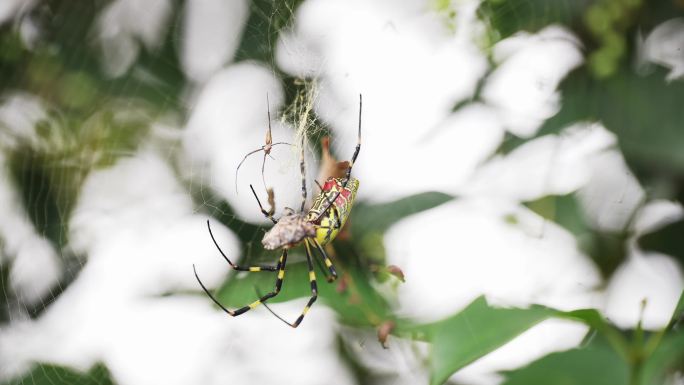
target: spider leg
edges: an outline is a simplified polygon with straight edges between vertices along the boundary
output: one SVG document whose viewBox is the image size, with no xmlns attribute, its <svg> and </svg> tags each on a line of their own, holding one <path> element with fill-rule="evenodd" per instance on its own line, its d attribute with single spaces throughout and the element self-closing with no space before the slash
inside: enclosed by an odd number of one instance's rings
<svg viewBox="0 0 684 385">
<path fill-rule="evenodd" d="M 326 276 L 326 280 L 329 282 L 332 282 L 336 280 L 338 276 L 335 268 L 332 262 L 323 248 L 315 238 L 310 238 L 311 241 L 319 252 L 330 274 L 330 277 Z"/>
<path fill-rule="evenodd" d="M 233 263 L 226 255 L 222 250 L 218 244 L 214 237 L 211 229 L 209 220 L 207 220 L 207 224 L 209 233 L 216 247 L 220 253 L 223 257 L 234 270 L 241 271 L 257 272 L 262 271 L 274 271 L 279 270 L 277 266 L 264 265 L 244 267 Z"/>
<path fill-rule="evenodd" d="M 305 205 L 307 196 L 306 185 L 305 164 L 304 151 L 305 140 L 305 136 L 306 135 L 302 134 L 302 138 L 300 160 L 300 168 L 302 180 L 302 199 L 300 211 L 304 212 Z"/>
<path fill-rule="evenodd" d="M 275 224 L 277 223 L 277 220 L 268 212 L 264 209 L 252 185 L 250 183 L 250 188 L 259 206 L 261 211 L 264 215 L 265 217 L 269 219 Z"/>
<path fill-rule="evenodd" d="M 225 312 L 229 315 L 233 317 L 240 315 L 256 307 L 271 298 L 276 296 L 280 292 L 284 278 L 285 272 L 285 267 L 287 259 L 287 250 L 284 249 L 277 266 L 278 273 L 276 278 L 274 290 L 262 296 L 256 301 L 246 306 L 233 310 L 228 309 L 219 302 L 210 292 L 201 281 L 193 263 L 193 268 L 197 281 L 205 292 L 213 301 L 216 304 Z"/>
<path fill-rule="evenodd" d="M 238 173 L 241 166 L 247 158 L 251 155 L 256 153 L 260 151 L 265 151 L 263 146 L 260 148 L 252 151 L 245 155 L 243 159 L 241 161 L 236 169 L 235 178 L 235 182 L 236 194 L 238 191 Z"/>
<path fill-rule="evenodd" d="M 263 184 L 265 189 L 268 189 L 265 180 L 265 166 L 266 158 L 267 156 L 274 160 L 276 159 L 270 154 L 270 148 L 267 152 L 263 146 L 262 148 L 264 151 L 264 155 L 262 163 L 262 170 L 261 168 L 262 178 Z M 271 144 L 271 149 L 275 146 L 277 145 L 284 144 L 292 146 L 292 144 L 285 142 L 276 142 L 278 143 Z"/>
<path fill-rule="evenodd" d="M 308 312 L 310 308 L 317 299 L 318 295 L 317 284 L 313 265 L 312 260 L 310 247 L 308 243 L 309 242 L 305 242 L 305 249 L 309 274 L 309 277 L 312 295 L 303 310 L 299 317 L 292 324 L 277 314 L 264 303 L 264 306 L 275 316 L 280 320 L 293 328 L 297 328 L 300 324 L 305 316 Z"/>
<path fill-rule="evenodd" d="M 331 276 L 328 268 L 323 265 L 323 261 L 325 260 L 325 256 L 319 256 L 318 258 L 314 257 L 313 258 L 319 270 L 323 272 L 325 276 L 327 282 L 331 282 L 335 280 L 336 277 Z M 305 238 L 304 241 L 307 242 L 312 242 L 314 238 Z M 316 254 L 312 252 L 312 256 Z"/>
<path fill-rule="evenodd" d="M 317 218 L 318 221 L 323 217 L 332 204 L 336 201 L 338 197 L 341 193 L 346 187 L 350 179 L 352 168 L 357 158 L 360 151 L 361 145 L 361 126 L 362 118 L 362 96 L 360 93 L 359 98 L 359 120 L 357 142 L 356 148 L 350 161 L 340 190 L 336 192 L 332 199 L 328 199 L 327 205 L 320 213 Z"/>
<path fill-rule="evenodd" d="M 355 148 L 355 151 L 352 157 L 350 162 L 346 173 L 344 187 L 346 187 L 346 184 L 349 180 L 352 168 L 357 158 L 360 151 L 361 145 L 361 125 L 362 119 L 361 121 L 362 113 L 362 96 L 360 93 L 359 98 L 359 122 L 358 127 L 357 144 Z"/>
</svg>

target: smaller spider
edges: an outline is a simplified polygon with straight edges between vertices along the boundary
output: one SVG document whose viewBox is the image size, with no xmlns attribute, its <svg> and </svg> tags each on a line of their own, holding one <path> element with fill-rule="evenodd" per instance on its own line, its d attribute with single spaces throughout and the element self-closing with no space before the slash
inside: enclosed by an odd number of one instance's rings
<svg viewBox="0 0 684 385">
<path fill-rule="evenodd" d="M 264 175 L 266 156 L 273 158 L 270 154 L 274 146 L 283 144 L 292 146 L 292 143 L 282 142 L 273 143 L 272 138 L 271 122 L 270 109 L 270 104 L 269 99 L 267 93 L 267 107 L 268 125 L 268 129 L 266 133 L 265 141 L 265 145 L 246 154 L 237 166 L 235 176 L 235 182 L 236 194 L 238 190 L 238 177 L 239 169 L 249 156 L 262 151 L 264 152 L 261 171 L 263 184 L 265 189 L 267 189 Z"/>
<path fill-rule="evenodd" d="M 277 295 L 281 290 L 285 274 L 288 249 L 303 243 L 307 262 L 311 292 L 311 296 L 299 317 L 293 322 L 289 322 L 274 313 L 279 319 L 294 328 L 298 327 L 318 296 L 317 283 L 313 263 L 313 250 L 318 251 L 318 257 L 322 259 L 330 275 L 328 281 L 332 283 L 337 277 L 337 272 L 323 247 L 333 241 L 349 216 L 360 182 L 351 176 L 352 167 L 360 151 L 361 143 L 361 121 L 362 99 L 360 94 L 359 99 L 359 120 L 357 145 L 343 178 L 330 177 L 320 186 L 321 192 L 314 198 L 311 209 L 304 211 L 307 197 L 304 155 L 304 137 L 302 137 L 302 145 L 300 159 L 302 202 L 298 213 L 288 207 L 279 219 L 275 219 L 272 214 L 264 209 L 252 185 L 250 187 L 263 215 L 275 224 L 264 236 L 262 240 L 263 247 L 268 250 L 282 249 L 282 252 L 276 266 L 266 265 L 243 267 L 235 264 L 225 255 L 214 238 L 208 220 L 207 225 L 213 242 L 223 257 L 234 270 L 254 272 L 267 271 L 277 272 L 274 289 L 250 304 L 234 310 L 226 309 L 209 291 L 201 281 L 193 264 L 196 278 L 203 290 L 224 312 L 233 317 L 244 313 L 262 304 L 266 306 L 265 302 Z"/>
</svg>

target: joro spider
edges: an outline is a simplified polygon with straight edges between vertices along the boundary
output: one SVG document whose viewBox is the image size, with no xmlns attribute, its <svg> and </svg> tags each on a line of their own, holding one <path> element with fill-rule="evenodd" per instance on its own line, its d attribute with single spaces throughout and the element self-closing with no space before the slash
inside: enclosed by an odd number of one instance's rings
<svg viewBox="0 0 684 385">
<path fill-rule="evenodd" d="M 221 249 L 213 235 L 209 222 L 207 224 L 211 238 L 221 255 L 233 269 L 238 271 L 259 272 L 266 271 L 277 272 L 274 289 L 250 304 L 234 310 L 226 308 L 213 296 L 200 279 L 193 264 L 193 268 L 196 279 L 206 294 L 227 314 L 234 317 L 245 313 L 261 304 L 269 309 L 265 302 L 278 295 L 284 281 L 288 250 L 303 242 L 308 267 L 311 296 L 298 318 L 292 323 L 271 312 L 283 322 L 294 328 L 299 326 L 312 305 L 317 300 L 318 292 L 316 277 L 314 270 L 312 249 L 317 251 L 329 272 L 328 283 L 337 279 L 337 273 L 333 264 L 323 247 L 334 240 L 350 214 L 359 184 L 358 180 L 351 177 L 351 171 L 360 151 L 361 143 L 361 130 L 362 96 L 359 94 L 359 119 L 357 145 L 347 168 L 344 178 L 329 177 L 322 186 L 318 185 L 321 191 L 313 200 L 312 207 L 304 212 L 307 197 L 304 155 L 304 136 L 302 140 L 302 147 L 300 159 L 302 201 L 299 212 L 286 208 L 285 212 L 278 220 L 264 209 L 252 185 L 250 187 L 263 215 L 275 224 L 264 236 L 262 240 L 263 247 L 268 250 L 283 249 L 276 265 L 241 266 L 233 263 Z"/>
</svg>

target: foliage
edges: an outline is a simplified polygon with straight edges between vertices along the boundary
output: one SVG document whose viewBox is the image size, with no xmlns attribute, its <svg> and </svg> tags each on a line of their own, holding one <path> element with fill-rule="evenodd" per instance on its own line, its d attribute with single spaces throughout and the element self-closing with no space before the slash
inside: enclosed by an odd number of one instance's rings
<svg viewBox="0 0 684 385">
<path fill-rule="evenodd" d="M 74 384 L 85 385 L 113 385 L 114 383 L 110 377 L 108 370 L 104 365 L 98 364 L 92 367 L 88 372 L 84 373 L 77 372 L 71 369 L 55 365 L 40 364 L 35 366 L 31 371 L 21 378 L 4 383 L 3 385 L 70 385 Z"/>
</svg>

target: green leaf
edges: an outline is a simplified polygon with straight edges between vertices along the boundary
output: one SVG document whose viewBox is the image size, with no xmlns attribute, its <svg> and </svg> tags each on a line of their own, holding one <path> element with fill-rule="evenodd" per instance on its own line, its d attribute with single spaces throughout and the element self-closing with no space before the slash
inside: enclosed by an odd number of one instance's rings
<svg viewBox="0 0 684 385">
<path fill-rule="evenodd" d="M 588 346 L 581 348 L 550 354 L 536 361 L 525 367 L 505 374 L 506 380 L 503 385 L 545 385 L 550 384 L 573 385 L 619 385 L 628 383 L 630 371 L 626 362 L 619 357 L 609 344 L 600 338 L 594 338 Z"/>
<path fill-rule="evenodd" d="M 437 192 L 426 192 L 399 199 L 388 203 L 374 204 L 367 204 L 361 203 L 357 204 L 352 213 L 353 222 L 352 235 L 357 237 L 370 232 L 378 232 L 383 233 L 391 226 L 404 218 L 417 213 L 428 210 L 452 200 L 453 196 Z"/>
<path fill-rule="evenodd" d="M 489 0 L 482 2 L 479 11 L 480 16 L 489 22 L 492 27 L 497 30 L 502 39 L 522 30 L 530 32 L 535 32 L 551 24 L 558 23 L 573 27 L 581 22 L 581 18 L 585 10 L 592 1 L 586 0 Z"/>
<path fill-rule="evenodd" d="M 630 235 L 628 232 L 608 232 L 595 229 L 590 225 L 583 213 L 575 194 L 570 194 L 561 196 L 546 196 L 534 201 L 524 203 L 528 208 L 548 220 L 553 221 L 572 233 L 578 241 L 579 248 L 585 253 L 589 255 L 598 266 L 605 277 L 610 277 L 617 267 L 626 259 L 627 253 L 626 242 Z"/>
<path fill-rule="evenodd" d="M 6 382 L 2 385 L 113 385 L 114 383 L 111 378 L 107 369 L 103 364 L 97 364 L 86 373 L 81 373 L 65 367 L 48 364 L 39 364 L 23 377 Z"/>
<path fill-rule="evenodd" d="M 645 250 L 650 250 L 669 255 L 678 259 L 680 263 L 684 263 L 684 244 L 681 240 L 684 233 L 684 219 L 670 224 L 644 235 L 639 238 L 638 243 L 641 248 Z"/>
<path fill-rule="evenodd" d="M 641 373 L 640 385 L 659 385 L 665 383 L 664 379 L 668 373 L 674 370 L 684 370 L 684 333 L 680 332 L 678 333 L 672 333 L 666 336 L 660 342 L 657 348 L 644 364 Z"/>
<path fill-rule="evenodd" d="M 533 326 L 544 320 L 557 314 L 555 310 L 540 306 L 533 306 L 528 309 L 519 309 L 513 308 L 507 309 L 490 307 L 484 297 L 479 297 L 462 311 L 452 317 L 433 323 L 405 329 L 404 332 L 423 333 L 432 344 L 430 365 L 431 385 L 443 384 L 453 373 L 503 345 Z"/>
<path fill-rule="evenodd" d="M 482 295 L 460 312 L 448 318 L 433 323 L 417 325 L 405 320 L 398 320 L 395 332 L 398 336 L 417 338 L 432 343 L 430 366 L 431 379 L 429 384 L 435 385 L 442 384 L 455 372 L 507 343 L 525 331 L 545 320 L 552 317 L 567 319 L 584 323 L 600 333 L 601 338 L 609 342 L 614 356 L 624 359 L 628 356 L 629 347 L 620 332 L 607 322 L 596 309 L 582 309 L 566 312 L 538 305 L 534 305 L 526 309 L 514 308 L 495 308 L 488 305 L 485 299 Z"/>
<path fill-rule="evenodd" d="M 684 120 L 684 109 L 680 108 L 679 100 L 684 100 L 684 83 L 680 81 L 666 82 L 665 71 L 659 70 L 645 76 L 638 75 L 625 66 L 615 75 L 605 80 L 597 80 L 590 75 L 585 67 L 576 70 L 566 78 L 562 85 L 563 104 L 559 113 L 547 121 L 542 129 L 552 131 L 557 128 L 582 120 L 600 120 L 608 129 L 617 135 L 619 145 L 630 167 L 643 179 L 641 172 L 648 174 L 684 175 L 684 137 L 681 124 Z"/>
<path fill-rule="evenodd" d="M 674 312 L 673 311 L 672 321 L 676 321 L 683 318 L 684 316 L 684 292 L 683 290 L 679 300 Z"/>
<path fill-rule="evenodd" d="M 574 194 L 560 196 L 552 195 L 543 197 L 534 201 L 524 203 L 529 209 L 546 219 L 555 222 L 570 232 L 577 237 L 582 236 L 591 231 L 590 227 Z"/>
</svg>

